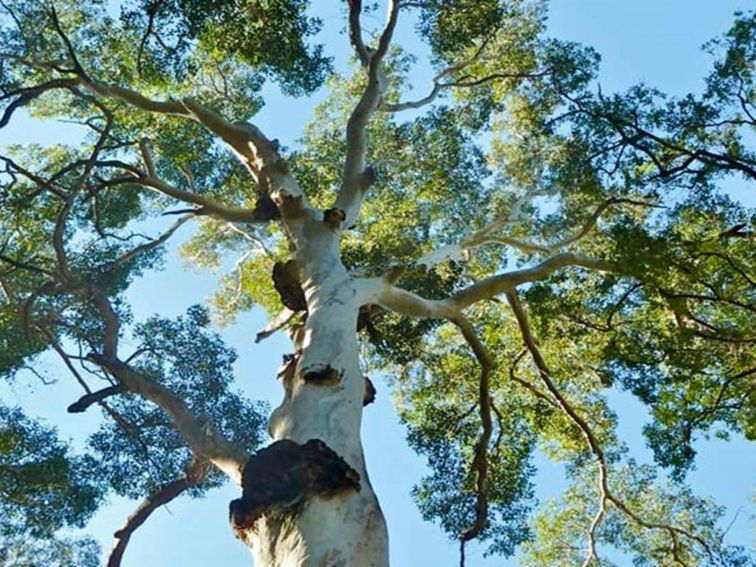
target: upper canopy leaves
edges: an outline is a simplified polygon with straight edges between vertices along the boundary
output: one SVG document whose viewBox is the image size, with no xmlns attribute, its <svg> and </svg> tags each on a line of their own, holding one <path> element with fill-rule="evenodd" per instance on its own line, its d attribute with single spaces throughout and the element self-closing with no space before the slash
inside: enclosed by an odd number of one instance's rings
<svg viewBox="0 0 756 567">
<path fill-rule="evenodd" d="M 197 48 L 220 61 L 234 57 L 262 73 L 278 79 L 288 94 L 309 93 L 319 86 L 328 70 L 329 62 L 322 54 L 322 46 L 312 47 L 306 43 L 320 28 L 320 21 L 307 15 L 308 0 L 277 0 L 262 2 L 215 0 L 135 0 L 122 11 L 121 19 L 130 28 L 139 30 L 142 35 L 137 63 L 161 75 L 175 75 L 181 68 L 190 73 L 195 63 L 186 55 Z"/>
<path fill-rule="evenodd" d="M 0 373 L 11 375 L 50 347 L 87 383 L 105 385 L 106 394 L 80 402 L 101 403 L 110 421 L 89 440 L 106 462 L 101 480 L 121 495 L 152 495 L 186 477 L 197 494 L 221 479 L 202 468 L 210 437 L 250 451 L 261 441 L 261 410 L 230 390 L 234 354 L 207 330 L 207 313 L 198 307 L 176 321 L 156 317 L 133 325 L 123 291 L 145 270 L 159 266 L 163 244 L 191 217 L 203 221 L 184 250 L 200 266 L 224 267 L 228 252 L 242 254 L 214 301 L 224 317 L 258 304 L 273 312 L 281 307 L 269 273 L 290 254 L 291 233 L 268 221 L 278 218 L 271 172 L 297 182 L 312 206 L 328 210 L 344 187 L 347 156 L 372 167 L 358 172 L 369 189 L 354 226 L 342 226 L 341 258 L 356 277 L 382 277 L 400 263 L 404 297 L 435 299 L 473 297 L 448 325 L 436 319 L 411 320 L 400 310 L 368 308 L 361 323 L 371 344 L 370 362 L 397 372 L 400 409 L 415 450 L 428 456 L 432 471 L 415 492 L 423 513 L 458 538 L 488 512 L 475 536 L 490 543 L 490 551 L 510 554 L 525 540 L 530 564 L 598 563 L 596 552 L 565 557 L 551 542 L 586 537 L 660 564 L 740 564 L 741 554 L 725 550 L 716 523 L 721 511 L 696 498 L 681 483 L 694 462 L 696 436 L 736 432 L 756 436 L 753 410 L 755 275 L 752 214 L 741 205 L 739 182 L 754 180 L 754 14 L 740 14 L 730 32 L 707 47 L 718 57 L 702 93 L 673 98 L 643 84 L 611 95 L 595 88 L 599 57 L 590 49 L 544 37 L 544 2 L 454 1 L 400 2 L 399 15 L 415 10 L 418 30 L 430 47 L 436 74 L 423 99 L 404 100 L 416 60 L 396 47 L 382 54 L 380 38 L 361 44 L 362 27 L 349 29 L 361 66 L 352 76 L 330 76 L 329 60 L 309 42 L 321 25 L 302 1 L 134 0 L 119 11 L 104 2 L 4 2 L 0 127 L 24 106 L 38 117 L 72 119 L 83 125 L 77 145 L 15 147 L 5 152 L 0 219 Z M 328 90 L 302 140 L 289 152 L 245 122 L 260 108 L 263 80 L 274 77 L 288 94 L 310 94 L 328 77 Z M 50 440 L 48 450 L 17 466 L 45 465 L 61 480 L 49 513 L 21 518 L 49 531 L 87 517 L 97 500 L 97 487 L 77 486 L 68 469 L 82 463 Z M 630 391 L 649 407 L 648 443 L 675 483 L 660 487 L 653 473 L 628 459 L 605 395 L 612 385 Z M 533 454 L 536 449 L 568 465 L 571 489 L 526 524 L 533 501 Z M 17 416 L 19 454 L 29 456 L 52 434 Z M 186 215 L 171 227 L 147 218 L 180 207 Z M 519 290 L 501 285 L 502 271 L 519 269 Z M 506 292 L 510 307 L 493 300 Z"/>
<path fill-rule="evenodd" d="M 58 567 L 91 566 L 98 564 L 99 547 L 92 539 L 54 538 L 55 531 L 68 526 L 83 526 L 101 503 L 104 488 L 98 473 L 97 461 L 91 457 L 72 454 L 70 448 L 58 439 L 55 431 L 26 417 L 20 409 L 0 405 L 0 562 L 9 565 L 28 565 L 32 567 L 47 565 Z"/>
</svg>

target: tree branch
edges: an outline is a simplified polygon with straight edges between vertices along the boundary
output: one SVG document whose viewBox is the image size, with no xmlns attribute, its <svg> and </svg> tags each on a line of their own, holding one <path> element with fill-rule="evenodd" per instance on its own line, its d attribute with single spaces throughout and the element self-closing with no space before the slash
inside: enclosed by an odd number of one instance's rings
<svg viewBox="0 0 756 567">
<path fill-rule="evenodd" d="M 8 54 L 21 64 L 37 69 L 51 70 L 75 75 L 74 84 L 87 89 L 96 95 L 117 100 L 140 110 L 195 120 L 221 139 L 231 149 L 246 168 L 258 185 L 259 193 L 271 198 L 279 206 L 295 200 L 300 204 L 299 209 L 309 206 L 298 183 L 291 173 L 288 165 L 278 152 L 279 142 L 267 138 L 255 125 L 241 122 L 231 122 L 215 111 L 191 98 L 161 101 L 151 99 L 132 89 L 99 81 L 89 76 L 76 59 L 74 47 L 57 20 L 57 16 L 53 13 L 58 33 L 63 39 L 70 57 L 74 62 L 74 68 L 62 68 L 53 62 L 41 62 L 20 56 Z M 218 215 L 236 222 L 250 222 L 250 218 L 243 212 L 232 210 L 215 210 Z M 278 215 L 271 215 L 271 210 L 265 211 L 261 208 L 251 220 L 270 220 Z M 148 174 L 146 183 L 155 189 L 154 177 Z M 148 160 L 146 164 L 149 173 L 151 166 Z M 394 28 L 387 24 L 387 31 Z M 390 33 L 385 33 L 384 37 L 390 37 Z"/>
<path fill-rule="evenodd" d="M 471 249 L 475 247 L 477 242 L 483 242 L 487 238 L 491 238 L 494 233 L 508 223 L 518 219 L 522 213 L 522 207 L 536 197 L 553 195 L 553 190 L 534 187 L 529 189 L 515 201 L 509 210 L 499 215 L 483 227 L 466 236 L 458 243 L 443 246 L 426 254 L 418 260 L 415 264 L 431 267 L 449 259 L 464 260 Z M 543 249 L 539 246 L 538 251 Z"/>
<path fill-rule="evenodd" d="M 678 545 L 678 537 L 683 537 L 701 546 L 711 559 L 713 554 L 708 544 L 699 536 L 684 529 L 672 525 L 646 521 L 628 508 L 609 488 L 607 461 L 601 445 L 587 422 L 564 397 L 551 378 L 551 373 L 533 335 L 527 314 L 520 302 L 516 291 L 509 291 L 506 296 L 516 318 L 525 345 L 530 353 L 544 385 L 553 397 L 561 410 L 580 431 L 596 461 L 598 472 L 599 508 L 592 521 L 587 534 L 589 553 L 583 565 L 588 566 L 592 558 L 595 558 L 595 531 L 603 518 L 607 502 L 611 503 L 628 517 L 632 521 L 643 528 L 664 531 L 670 536 L 675 550 Z"/>
<path fill-rule="evenodd" d="M 362 7 L 362 0 L 347 0 L 349 15 L 349 35 L 350 41 L 363 67 L 367 67 L 369 63 L 370 54 L 363 41 L 360 18 Z"/>
<path fill-rule="evenodd" d="M 382 307 L 400 314 L 417 318 L 444 319 L 450 319 L 458 315 L 459 311 L 450 300 L 429 300 L 409 291 L 391 285 L 386 282 L 382 282 L 376 296 L 370 303 L 374 303 Z"/>
<path fill-rule="evenodd" d="M 303 196 L 302 191 L 291 175 L 287 166 L 279 154 L 277 142 L 266 137 L 258 127 L 248 123 L 232 123 L 213 110 L 190 98 L 179 100 L 157 101 L 148 98 L 133 90 L 115 85 L 110 85 L 97 81 L 84 81 L 83 85 L 102 96 L 116 99 L 142 110 L 163 114 L 179 116 L 197 121 L 228 145 L 262 188 L 266 189 L 265 193 L 270 194 L 280 189 L 290 196 Z"/>
<path fill-rule="evenodd" d="M 599 271 L 620 272 L 620 268 L 611 262 L 571 253 L 563 253 L 551 257 L 532 267 L 491 276 L 457 292 L 448 298 L 439 300 L 428 299 L 406 290 L 393 286 L 384 278 L 366 278 L 362 280 L 371 291 L 366 295 L 364 303 L 374 303 L 397 313 L 416 318 L 447 319 L 454 320 L 464 309 L 477 302 L 492 299 L 501 294 L 514 290 L 520 285 L 545 279 L 558 270 L 565 267 L 579 267 Z"/>
<path fill-rule="evenodd" d="M 433 87 L 430 93 L 425 97 L 416 101 L 392 104 L 386 103 L 381 103 L 380 109 L 388 112 L 397 112 L 408 109 L 416 109 L 433 102 L 442 89 L 451 86 L 450 84 L 441 82 L 442 78 L 464 69 L 471 64 L 480 59 L 487 45 L 495 35 L 495 33 L 482 42 L 472 57 L 455 65 L 448 67 L 436 75 L 433 79 Z"/>
<path fill-rule="evenodd" d="M 194 457 L 186 470 L 186 474 L 181 478 L 161 486 L 157 491 L 145 499 L 128 519 L 125 525 L 114 534 L 116 542 L 108 558 L 107 567 L 120 567 L 123 556 L 131 536 L 148 518 L 156 509 L 169 503 L 189 489 L 202 483 L 209 471 L 207 461 L 199 460 Z"/>
<path fill-rule="evenodd" d="M 129 180 L 134 183 L 184 202 L 200 206 L 200 213 L 216 217 L 231 222 L 244 222 L 248 223 L 263 222 L 268 219 L 259 219 L 254 209 L 227 206 L 200 194 L 179 189 L 160 179 L 149 176 L 145 177 L 136 177 Z"/>
<path fill-rule="evenodd" d="M 67 409 L 67 413 L 82 413 L 90 406 L 111 396 L 123 393 L 127 391 L 125 387 L 119 384 L 120 385 L 111 386 L 92 393 L 89 393 L 83 396 L 76 402 L 70 405 Z"/>
<path fill-rule="evenodd" d="M 83 79 L 88 80 L 89 78 L 79 61 L 74 48 L 69 38 L 62 28 L 54 5 L 51 1 L 49 7 L 51 19 L 56 32 L 63 42 L 69 57 L 74 66 L 71 71 L 82 77 Z"/>
<path fill-rule="evenodd" d="M 436 76 L 433 81 L 433 86 L 428 95 L 419 99 L 412 101 L 407 101 L 395 103 L 390 103 L 382 102 L 379 107 L 381 111 L 394 113 L 412 109 L 418 109 L 431 103 L 435 100 L 443 89 L 449 85 L 438 82 L 438 76 Z"/>
<path fill-rule="evenodd" d="M 184 117 L 192 119 L 200 123 L 230 146 L 257 181 L 272 181 L 285 188 L 287 193 L 301 196 L 301 191 L 296 183 L 281 166 L 281 157 L 278 153 L 276 142 L 268 139 L 256 126 L 245 123 L 232 123 L 213 110 L 190 98 L 162 101 L 153 100 L 132 89 L 116 85 L 111 85 L 91 78 L 76 58 L 76 50 L 60 24 L 55 10 L 51 7 L 51 16 L 57 32 L 63 41 L 73 64 L 73 69 L 60 69 L 55 66 L 51 67 L 59 72 L 74 73 L 78 84 L 101 96 L 118 100 L 136 108 L 150 112 Z M 35 67 L 51 68 L 49 64 L 42 64 L 18 58 L 22 63 Z M 266 167 L 270 170 L 267 174 L 263 171 Z M 277 170 L 280 175 L 272 175 Z"/>
<path fill-rule="evenodd" d="M 184 224 L 194 216 L 190 214 L 180 218 L 167 230 L 157 238 L 156 238 L 138 246 L 124 253 L 112 262 L 110 266 L 127 262 L 141 254 L 152 250 L 163 244 Z"/>
<path fill-rule="evenodd" d="M 433 102 L 442 90 L 452 88 L 468 88 L 477 86 L 501 79 L 531 79 L 538 78 L 548 75 L 550 71 L 535 73 L 492 73 L 483 77 L 467 81 L 461 80 L 442 81 L 443 78 L 459 72 L 480 60 L 483 56 L 487 47 L 500 31 L 497 29 L 484 40 L 479 45 L 471 57 L 456 64 L 448 67 L 439 72 L 432 80 L 433 86 L 429 94 L 419 100 L 395 103 L 381 103 L 380 110 L 392 113 L 410 109 L 417 109 Z"/>
<path fill-rule="evenodd" d="M 397 0 L 390 0 L 389 5 L 387 22 L 380 37 L 377 49 L 369 54 L 367 69 L 367 84 L 357 104 L 350 115 L 346 129 L 346 154 L 341 179 L 341 187 L 334 207 L 345 212 L 343 226 L 350 226 L 355 222 L 368 185 L 372 182 L 372 171 L 366 167 L 367 140 L 366 133 L 367 124 L 379 105 L 386 87 L 386 78 L 381 64 L 390 44 L 399 14 L 399 5 Z"/>
<path fill-rule="evenodd" d="M 125 435 L 141 447 L 146 460 L 153 461 L 150 456 L 148 447 L 144 442 L 139 435 L 139 429 L 130 423 L 114 410 L 105 402 L 105 398 L 109 396 L 112 389 L 107 387 L 99 392 L 93 393 L 79 371 L 76 369 L 71 360 L 72 356 L 65 352 L 59 344 L 50 330 L 44 327 L 39 328 L 47 337 L 54 349 L 72 374 L 82 387 L 88 393 L 77 402 L 68 408 L 70 413 L 72 407 L 76 406 L 84 401 L 87 406 L 93 403 L 97 403 L 103 410 L 107 414 L 112 418 L 119 428 L 123 430 Z M 121 385 L 115 385 L 114 388 L 123 388 L 123 393 L 127 390 Z M 85 408 L 79 411 L 84 411 Z"/>
<path fill-rule="evenodd" d="M 254 343 L 258 343 L 274 334 L 285 326 L 297 313 L 286 307 L 282 311 L 259 332 L 256 334 Z"/>
<path fill-rule="evenodd" d="M 488 520 L 488 451 L 493 429 L 492 420 L 492 403 L 489 386 L 489 378 L 494 366 L 493 361 L 483 343 L 478 337 L 469 321 L 463 317 L 458 317 L 452 320 L 458 327 L 472 350 L 481 368 L 479 380 L 478 405 L 482 429 L 481 434 L 475 446 L 475 455 L 471 466 L 476 472 L 476 490 L 477 494 L 476 505 L 476 515 L 473 524 L 459 536 L 462 541 L 468 541 L 476 537 L 486 528 Z"/>
<path fill-rule="evenodd" d="M 139 141 L 139 146 L 146 171 L 150 177 L 157 178 L 156 169 L 154 163 L 154 158 L 149 138 L 144 137 Z"/>
<path fill-rule="evenodd" d="M 201 419 L 194 414 L 184 400 L 175 395 L 169 390 L 118 359 L 111 359 L 91 353 L 88 358 L 108 371 L 128 388 L 128 390 L 141 396 L 160 407 L 171 419 L 174 425 L 195 453 L 212 463 L 238 484 L 241 484 L 241 472 L 248 459 L 246 452 L 231 443 L 208 421 Z"/>
<path fill-rule="evenodd" d="M 485 226 L 462 239 L 458 244 L 446 245 L 427 254 L 417 261 L 417 265 L 433 266 L 447 259 L 462 260 L 468 259 L 469 251 L 487 244 L 501 244 L 510 246 L 526 254 L 554 253 L 579 241 L 591 232 L 604 212 L 614 205 L 625 204 L 648 207 L 656 207 L 660 205 L 628 198 L 615 197 L 607 200 L 600 204 L 585 222 L 577 233 L 551 244 L 539 244 L 505 236 L 496 235 L 495 232 L 501 228 L 513 218 L 515 206 L 511 213 L 501 215 Z M 527 193 L 521 200 L 529 199 Z"/>
<path fill-rule="evenodd" d="M 14 112 L 20 108 L 28 104 L 46 92 L 57 89 L 65 89 L 73 87 L 79 82 L 75 79 L 54 79 L 36 86 L 21 88 L 15 91 L 5 94 L 0 97 L 0 101 L 6 100 L 13 96 L 17 97 L 7 105 L 0 119 L 0 129 L 6 126 L 9 122 Z"/>
<path fill-rule="evenodd" d="M 58 286 L 50 293 L 73 293 L 93 303 L 102 318 L 104 329 L 102 343 L 102 354 L 92 352 L 86 357 L 109 373 L 130 392 L 136 393 L 159 407 L 170 417 L 174 424 L 194 453 L 211 462 L 238 484 L 241 484 L 241 472 L 248 459 L 247 453 L 227 440 L 210 422 L 195 415 L 186 402 L 148 376 L 136 370 L 118 358 L 118 343 L 120 331 L 120 320 L 107 295 L 99 288 L 89 283 L 72 281 L 64 285 Z"/>
<path fill-rule="evenodd" d="M 756 162 L 741 156 L 734 156 L 724 153 L 718 153 L 703 147 L 694 149 L 669 140 L 641 126 L 637 120 L 633 121 L 626 120 L 608 112 L 589 108 L 581 101 L 560 90 L 561 96 L 575 105 L 577 111 L 590 116 L 595 119 L 605 122 L 620 136 L 622 145 L 626 145 L 634 148 L 648 156 L 658 171 L 658 177 L 667 178 L 676 175 L 685 170 L 695 161 L 722 169 L 739 171 L 752 179 L 756 179 Z M 646 146 L 643 141 L 651 142 L 663 150 L 659 156 L 653 149 Z M 667 165 L 682 157 L 682 163 L 677 165 Z M 636 134 L 630 135 L 626 130 L 628 129 Z"/>
<path fill-rule="evenodd" d="M 511 380 L 519 384 L 528 390 L 533 395 L 540 400 L 553 407 L 559 408 L 558 403 L 531 383 L 517 376 L 517 367 L 522 359 L 528 352 L 527 347 L 526 349 L 521 350 L 511 363 L 509 369 L 509 375 Z"/>
<path fill-rule="evenodd" d="M 572 253 L 563 253 L 551 257 L 532 267 L 492 276 L 470 286 L 454 294 L 451 299 L 457 308 L 462 309 L 478 301 L 492 298 L 496 296 L 513 290 L 518 286 L 524 283 L 544 280 L 557 270 L 564 267 L 575 266 L 597 271 L 620 272 L 619 266 L 605 260 L 588 257 Z"/>
<path fill-rule="evenodd" d="M 447 74 L 456 70 L 464 68 L 464 65 L 447 68 L 433 79 L 433 86 L 428 95 L 417 100 L 394 103 L 383 103 L 379 106 L 382 111 L 394 113 L 412 109 L 418 109 L 433 102 L 443 90 L 454 88 L 469 88 L 482 85 L 500 79 L 530 79 L 539 78 L 547 75 L 547 72 L 537 73 L 493 73 L 481 78 L 469 81 L 453 81 L 441 82 L 440 79 Z"/>
<path fill-rule="evenodd" d="M 387 20 L 379 40 L 378 46 L 375 52 L 371 54 L 371 62 L 375 64 L 380 64 L 388 51 L 398 19 L 400 4 L 399 0 L 388 0 Z"/>
<path fill-rule="evenodd" d="M 100 161 L 98 165 L 109 167 L 118 167 L 127 171 L 128 175 L 107 180 L 103 183 L 111 186 L 125 184 L 135 184 L 156 192 L 199 207 L 194 214 L 208 215 L 231 222 L 251 223 L 266 222 L 270 220 L 266 215 L 262 215 L 256 207 L 252 209 L 225 205 L 215 200 L 198 193 L 181 189 L 133 166 L 116 160 Z"/>
<path fill-rule="evenodd" d="M 508 244 L 522 251 L 530 253 L 542 252 L 547 253 L 552 253 L 569 246 L 580 240 L 586 236 L 593 230 L 602 214 L 612 206 L 620 204 L 628 204 L 647 207 L 658 207 L 659 205 L 643 201 L 626 198 L 615 197 L 607 200 L 600 204 L 583 224 L 580 230 L 575 234 L 553 243 L 544 245 L 534 244 L 506 237 L 485 237 L 477 241 L 475 240 L 470 241 L 470 245 L 474 245 L 478 246 L 490 242 L 500 242 L 504 244 Z"/>
</svg>

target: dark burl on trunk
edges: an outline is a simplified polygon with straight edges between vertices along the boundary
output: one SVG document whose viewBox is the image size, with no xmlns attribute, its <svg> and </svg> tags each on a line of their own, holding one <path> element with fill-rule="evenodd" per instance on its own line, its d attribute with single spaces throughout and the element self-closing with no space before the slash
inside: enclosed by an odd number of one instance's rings
<svg viewBox="0 0 756 567">
<path fill-rule="evenodd" d="M 290 440 L 280 440 L 261 450 L 249 459 L 243 472 L 243 496 L 230 502 L 230 520 L 235 533 L 242 541 L 249 530 L 255 531 L 255 523 L 262 515 L 276 512 L 293 512 L 308 499 L 314 497 L 331 497 L 343 491 L 360 489 L 360 475 L 321 440 L 312 439 L 302 445 Z"/>
</svg>

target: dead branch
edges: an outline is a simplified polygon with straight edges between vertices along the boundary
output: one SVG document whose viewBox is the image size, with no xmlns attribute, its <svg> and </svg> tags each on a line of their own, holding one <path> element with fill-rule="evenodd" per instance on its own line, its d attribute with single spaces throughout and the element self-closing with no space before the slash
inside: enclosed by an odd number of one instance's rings
<svg viewBox="0 0 756 567">
<path fill-rule="evenodd" d="M 115 385 L 103 389 L 96 392 L 90 393 L 83 396 L 76 402 L 70 405 L 67 409 L 68 413 L 82 413 L 90 406 L 95 403 L 99 402 L 111 396 L 126 392 L 126 388 L 122 385 Z"/>
<path fill-rule="evenodd" d="M 109 265 L 114 266 L 118 264 L 122 264 L 129 261 L 143 253 L 151 251 L 165 243 L 180 227 L 194 216 L 190 214 L 178 219 L 171 227 L 158 237 L 134 248 L 122 254 Z"/>
<path fill-rule="evenodd" d="M 255 339 L 255 343 L 258 343 L 274 334 L 287 325 L 296 314 L 296 312 L 286 307 L 277 315 L 277 316 L 266 325 L 264 329 L 257 333 Z"/>
</svg>

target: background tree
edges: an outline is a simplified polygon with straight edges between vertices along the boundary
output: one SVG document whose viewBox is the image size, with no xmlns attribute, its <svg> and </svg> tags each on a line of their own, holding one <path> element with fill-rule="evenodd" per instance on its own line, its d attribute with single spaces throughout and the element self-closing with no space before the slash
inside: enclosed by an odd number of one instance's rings
<svg viewBox="0 0 756 567">
<path fill-rule="evenodd" d="M 598 56 L 588 48 L 544 36 L 544 3 L 522 1 L 345 3 L 344 22 L 355 57 L 352 75 L 335 75 L 322 49 L 309 41 L 320 25 L 299 1 L 134 0 L 117 9 L 107 3 L 4 1 L 1 127 L 8 127 L 21 106 L 42 117 L 74 120 L 89 131 L 79 145 L 9 147 L 4 162 L 0 283 L 3 291 L 0 369 L 9 378 L 49 350 L 57 354 L 85 391 L 69 412 L 100 406 L 105 421 L 89 442 L 90 455 L 76 455 L 16 409 L 3 408 L 0 480 L 6 513 L 1 537 L 82 554 L 64 565 L 92 561 L 88 546 L 54 539 L 57 528 L 84 523 L 107 491 L 146 499 L 118 534 L 108 564 L 118 565 L 131 534 L 156 507 L 185 492 L 198 495 L 229 477 L 244 491 L 231 505 L 231 524 L 261 565 L 387 565 L 386 527 L 365 471 L 359 434 L 362 407 L 371 397 L 363 365 L 396 375 L 397 402 L 413 448 L 428 457 L 433 472 L 414 491 L 422 513 L 462 543 L 479 539 L 494 553 L 511 555 L 519 545 L 532 565 L 606 564 L 600 550 L 613 547 L 632 554 L 641 565 L 740 565 L 748 562 L 741 549 L 725 547 L 717 507 L 693 495 L 683 482 L 694 458 L 692 439 L 714 428 L 754 436 L 754 220 L 721 183 L 727 176 L 753 181 L 756 159 L 747 144 L 754 125 L 755 15 L 739 14 L 728 34 L 708 46 L 718 57 L 703 95 L 672 99 L 643 84 L 609 97 L 594 86 Z M 160 264 L 162 245 L 190 220 L 197 228 L 183 251 L 198 264 L 218 267 L 230 253 L 242 255 L 214 300 L 214 314 L 225 321 L 256 304 L 267 308 L 272 320 L 256 339 L 287 329 L 294 345 L 279 374 L 286 397 L 267 422 L 274 444 L 259 451 L 266 410 L 232 390 L 232 353 L 209 328 L 208 311 L 198 306 L 176 320 L 133 321 L 123 293 L 139 274 Z M 305 95 L 326 84 L 328 94 L 298 147 L 290 151 L 252 124 L 266 79 L 276 81 L 287 95 Z M 655 418 L 645 433 L 659 463 L 672 473 L 669 483 L 628 457 L 604 393 L 615 383 L 639 396 Z M 559 503 L 530 519 L 534 448 L 567 463 L 571 485 Z M 411 21 L 430 50 L 436 74 L 425 97 L 405 98 L 415 59 L 392 42 L 399 21 Z M 159 224 L 148 219 L 168 213 L 179 217 L 156 238 L 141 235 Z M 369 40 L 362 20 L 385 7 L 386 19 Z"/>
</svg>

